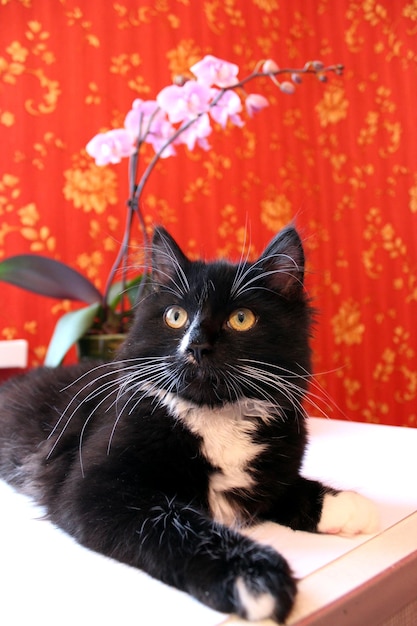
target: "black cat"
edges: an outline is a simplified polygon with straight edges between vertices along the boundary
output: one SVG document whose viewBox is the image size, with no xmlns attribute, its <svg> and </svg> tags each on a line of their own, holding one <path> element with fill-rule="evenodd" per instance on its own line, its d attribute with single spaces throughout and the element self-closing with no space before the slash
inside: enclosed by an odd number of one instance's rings
<svg viewBox="0 0 417 626">
<path fill-rule="evenodd" d="M 156 578 L 189 593 L 215 609 L 254 619 L 270 617 L 283 622 L 293 606 L 297 587 L 286 560 L 271 548 L 260 545 L 239 533 L 240 527 L 267 519 L 306 531 L 351 534 L 374 531 L 376 513 L 372 504 L 354 492 L 339 492 L 299 475 L 306 443 L 305 414 L 301 405 L 311 372 L 309 341 L 312 312 L 303 288 L 304 254 L 296 229 L 289 227 L 278 234 L 255 263 L 190 262 L 165 230 L 156 228 L 152 246 L 152 272 L 150 288 L 137 307 L 134 325 L 115 362 L 93 366 L 89 364 L 53 369 L 42 368 L 6 383 L 0 390 L 0 475 L 47 507 L 49 518 L 87 547 L 144 570 Z"/>
</svg>

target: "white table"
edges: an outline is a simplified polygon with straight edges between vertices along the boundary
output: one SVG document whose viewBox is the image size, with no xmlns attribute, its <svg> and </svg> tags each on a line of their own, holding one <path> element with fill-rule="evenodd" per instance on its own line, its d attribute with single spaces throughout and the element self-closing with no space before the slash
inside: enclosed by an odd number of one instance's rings
<svg viewBox="0 0 417 626">
<path fill-rule="evenodd" d="M 0 369 L 24 368 L 27 367 L 28 357 L 28 344 L 27 340 L 21 339 L 17 339 L 15 340 L 0 340 Z"/>
<path fill-rule="evenodd" d="M 348 626 L 377 625 L 417 598 L 417 452 L 417 430 L 319 419 L 310 419 L 311 441 L 302 472 L 307 476 L 321 479 L 338 488 L 356 489 L 376 502 L 380 510 L 381 530 L 375 537 L 362 536 L 351 539 L 298 532 L 272 524 L 266 524 L 250 532 L 259 539 L 277 547 L 287 557 L 300 581 L 297 603 L 288 623 L 293 625 Z M 244 624 L 242 620 L 212 611 L 182 593 L 153 580 L 141 572 L 83 548 L 49 522 L 39 519 L 43 512 L 0 480 L 0 556 L 1 562 L 0 623 L 9 626 L 90 625 L 111 626 L 127 624 L 142 626 L 211 626 Z M 416 624 L 417 618 L 401 624 Z"/>
</svg>

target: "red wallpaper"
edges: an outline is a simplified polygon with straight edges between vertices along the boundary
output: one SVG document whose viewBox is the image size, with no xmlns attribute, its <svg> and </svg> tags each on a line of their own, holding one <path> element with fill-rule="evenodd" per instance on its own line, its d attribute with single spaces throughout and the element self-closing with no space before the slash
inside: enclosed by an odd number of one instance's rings
<svg viewBox="0 0 417 626">
<path fill-rule="evenodd" d="M 373 0 L 332 2 L 328 0 L 240 0 L 192 2 L 188 0 L 133 1 L 3 0 L 0 13 L 0 259 L 23 252 L 47 254 L 83 271 L 101 287 L 122 233 L 127 183 L 127 163 L 98 169 L 84 147 L 96 132 L 121 126 L 134 98 L 150 98 L 207 53 L 239 64 L 241 77 L 249 73 L 259 59 L 273 58 L 281 66 L 301 67 L 310 59 L 346 65 L 343 77 L 332 76 L 326 84 L 307 78 L 292 96 L 281 94 L 269 80 L 249 86 L 268 97 L 271 106 L 245 121 L 245 127 L 218 129 L 210 138 L 210 152 L 179 150 L 177 156 L 160 162 L 143 194 L 147 224 L 164 223 L 190 256 L 239 256 L 246 236 L 255 256 L 281 226 L 294 218 L 303 233 L 308 257 L 308 288 L 320 310 L 314 343 L 318 393 L 329 400 L 320 406 L 331 417 L 417 427 L 417 143 L 415 139 L 417 82 L 417 7 L 414 1 Z M 74 304 L 37 297 L 1 283 L 0 338 L 29 338 L 31 366 L 41 363 L 56 319 Z M 138 232 L 133 243 L 141 244 Z"/>
</svg>

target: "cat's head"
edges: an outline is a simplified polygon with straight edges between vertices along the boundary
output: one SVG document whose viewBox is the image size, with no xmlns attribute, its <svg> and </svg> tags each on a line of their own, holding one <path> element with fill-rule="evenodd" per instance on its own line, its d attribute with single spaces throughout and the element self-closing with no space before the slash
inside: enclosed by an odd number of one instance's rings
<svg viewBox="0 0 417 626">
<path fill-rule="evenodd" d="M 281 405 L 298 405 L 306 387 L 310 368 L 309 336 L 311 312 L 304 288 L 304 255 L 301 240 L 295 228 L 287 227 L 272 240 L 258 259 L 251 263 L 243 260 L 236 265 L 225 261 L 206 262 L 189 260 L 171 236 L 162 227 L 155 230 L 152 245 L 152 269 L 150 290 L 139 304 L 134 324 L 120 356 L 126 359 L 149 359 L 145 368 L 150 385 L 176 394 L 197 404 L 218 405 L 244 398 L 265 399 Z"/>
</svg>

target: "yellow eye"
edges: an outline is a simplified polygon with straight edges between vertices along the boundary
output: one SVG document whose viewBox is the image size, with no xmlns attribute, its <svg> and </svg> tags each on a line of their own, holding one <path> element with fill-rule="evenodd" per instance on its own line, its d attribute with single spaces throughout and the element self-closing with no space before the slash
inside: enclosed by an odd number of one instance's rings
<svg viewBox="0 0 417 626">
<path fill-rule="evenodd" d="M 228 319 L 227 323 L 229 327 L 236 331 L 247 331 L 251 329 L 256 323 L 257 319 L 254 313 L 249 309 L 245 308 L 241 308 L 233 312 Z"/>
<path fill-rule="evenodd" d="M 165 322 L 170 328 L 177 329 L 184 327 L 187 322 L 188 318 L 188 313 L 181 307 L 177 306 L 173 306 L 168 308 L 165 312 L 164 317 Z"/>
</svg>

